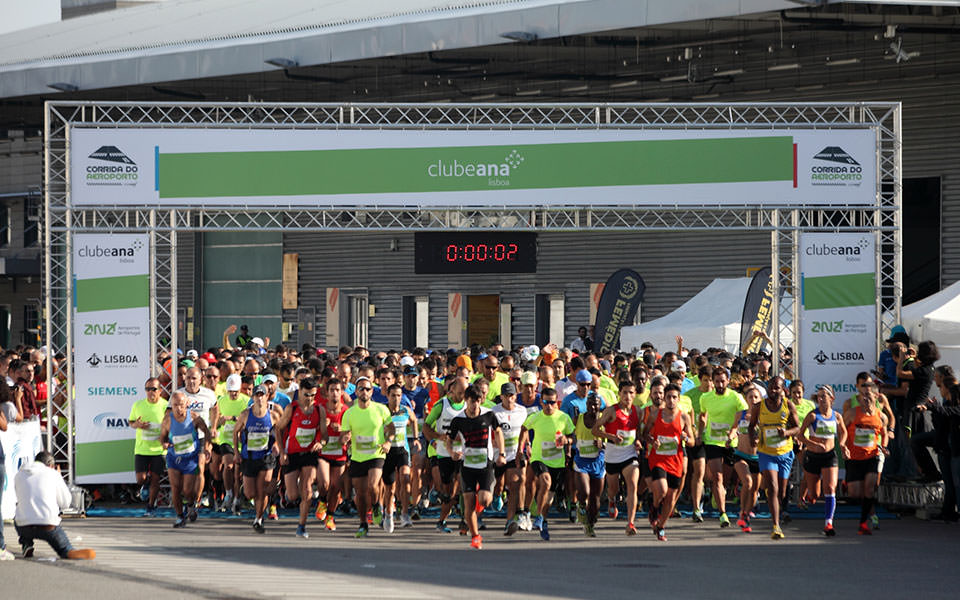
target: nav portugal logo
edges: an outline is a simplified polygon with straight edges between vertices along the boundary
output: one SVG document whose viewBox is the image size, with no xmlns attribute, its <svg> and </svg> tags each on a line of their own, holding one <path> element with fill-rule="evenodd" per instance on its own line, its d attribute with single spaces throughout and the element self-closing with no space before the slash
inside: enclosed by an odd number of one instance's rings
<svg viewBox="0 0 960 600">
<path fill-rule="evenodd" d="M 85 181 L 89 185 L 136 185 L 139 177 L 137 163 L 115 146 L 102 146 L 87 157 L 97 162 L 86 167 Z"/>
<path fill-rule="evenodd" d="M 108 429 L 125 429 L 129 427 L 129 423 L 128 419 L 116 413 L 110 412 L 97 414 L 93 419 L 94 425 Z"/>
<path fill-rule="evenodd" d="M 862 168 L 859 162 L 852 156 L 840 147 L 836 146 L 828 146 L 813 156 L 814 163 L 811 169 L 811 185 L 847 186 L 859 186 L 862 181 Z"/>
</svg>

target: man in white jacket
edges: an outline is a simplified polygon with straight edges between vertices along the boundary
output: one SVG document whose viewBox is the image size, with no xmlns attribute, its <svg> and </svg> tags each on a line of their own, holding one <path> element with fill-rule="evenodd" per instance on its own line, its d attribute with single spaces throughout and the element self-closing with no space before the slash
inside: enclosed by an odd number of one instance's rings
<svg viewBox="0 0 960 600">
<path fill-rule="evenodd" d="M 61 558 L 80 559 L 95 559 L 95 551 L 91 549 L 74 549 L 61 526 L 60 512 L 71 505 L 71 495 L 59 472 L 54 469 L 54 457 L 49 452 L 43 451 L 35 456 L 35 461 L 23 467 L 14 478 L 14 485 L 17 502 L 15 517 L 15 523 L 24 559 L 34 556 L 34 539 L 46 540 Z"/>
</svg>

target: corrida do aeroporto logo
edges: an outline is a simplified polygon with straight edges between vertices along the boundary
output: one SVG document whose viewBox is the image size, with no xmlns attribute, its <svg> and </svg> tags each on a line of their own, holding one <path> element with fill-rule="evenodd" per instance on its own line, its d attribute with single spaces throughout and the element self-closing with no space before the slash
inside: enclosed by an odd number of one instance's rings
<svg viewBox="0 0 960 600">
<path fill-rule="evenodd" d="M 858 186 L 862 181 L 862 167 L 852 156 L 840 147 L 836 146 L 828 146 L 812 157 L 816 161 L 821 161 L 835 164 L 814 164 L 811 168 L 811 185 L 851 185 Z"/>
<path fill-rule="evenodd" d="M 462 162 L 455 158 L 452 161 L 448 160 L 438 159 L 427 166 L 427 175 L 432 178 L 486 177 L 490 187 L 505 187 L 510 185 L 509 178 L 512 170 L 518 169 L 525 160 L 518 150 L 514 149 L 499 163 L 494 162 L 466 161 Z"/>
<path fill-rule="evenodd" d="M 138 165 L 116 146 L 102 146 L 87 157 L 100 162 L 96 164 L 91 164 L 86 167 L 85 179 L 87 184 L 94 185 L 136 185 L 139 177 Z"/>
</svg>

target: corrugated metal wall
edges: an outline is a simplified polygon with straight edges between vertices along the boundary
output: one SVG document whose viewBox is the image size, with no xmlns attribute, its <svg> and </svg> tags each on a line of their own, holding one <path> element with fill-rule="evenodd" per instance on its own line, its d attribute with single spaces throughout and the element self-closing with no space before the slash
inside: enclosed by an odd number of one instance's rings
<svg viewBox="0 0 960 600">
<path fill-rule="evenodd" d="M 534 342 L 535 295 L 563 293 L 565 297 L 566 343 L 575 337 L 577 328 L 589 321 L 589 283 L 602 282 L 618 267 L 634 268 L 644 277 L 647 289 L 642 309 L 643 321 L 669 313 L 717 277 L 745 277 L 747 268 L 769 264 L 769 233 L 756 232 L 612 232 L 539 233 L 538 274 L 437 276 L 414 274 L 413 233 L 346 233 L 286 234 L 283 251 L 300 253 L 299 304 L 323 307 L 326 287 L 367 288 L 370 303 L 376 307 L 376 315 L 369 320 L 369 346 L 380 349 L 401 347 L 401 296 L 430 295 L 430 347 L 447 347 L 447 293 L 478 294 L 501 294 L 501 302 L 511 304 L 513 344 L 525 344 Z M 324 332 L 324 310 L 317 310 L 317 332 Z M 296 322 L 296 311 L 284 311 L 284 321 Z M 392 239 L 400 241 L 396 252 L 389 251 Z"/>
</svg>

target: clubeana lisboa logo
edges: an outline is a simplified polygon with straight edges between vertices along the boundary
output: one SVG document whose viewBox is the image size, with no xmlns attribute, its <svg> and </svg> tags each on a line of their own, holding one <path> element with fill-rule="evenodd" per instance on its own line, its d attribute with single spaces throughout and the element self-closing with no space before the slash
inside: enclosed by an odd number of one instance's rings
<svg viewBox="0 0 960 600">
<path fill-rule="evenodd" d="M 427 175 L 432 178 L 460 178 L 487 177 L 488 185 L 500 187 L 509 185 L 509 179 L 511 172 L 519 168 L 525 159 L 515 148 L 501 162 L 460 160 L 455 158 L 452 161 L 448 160 L 438 159 L 427 166 Z"/>
<path fill-rule="evenodd" d="M 143 243 L 138 239 L 132 242 L 129 246 L 107 246 L 99 244 L 92 245 L 88 244 L 82 246 L 77 249 L 77 255 L 82 258 L 89 259 L 110 259 L 117 258 L 119 263 L 132 263 L 134 258 L 143 248 Z"/>
<path fill-rule="evenodd" d="M 855 245 L 840 245 L 823 243 L 807 245 L 804 251 L 807 256 L 859 256 L 867 251 L 866 250 L 870 245 L 868 238 L 860 238 Z"/>
<path fill-rule="evenodd" d="M 813 156 L 814 163 L 811 168 L 811 185 L 848 186 L 859 186 L 862 181 L 862 168 L 859 162 L 842 148 L 837 146 L 828 146 Z"/>
<path fill-rule="evenodd" d="M 88 156 L 95 162 L 86 166 L 85 180 L 88 185 L 137 185 L 139 175 L 137 163 L 115 146 L 102 146 Z"/>
</svg>

